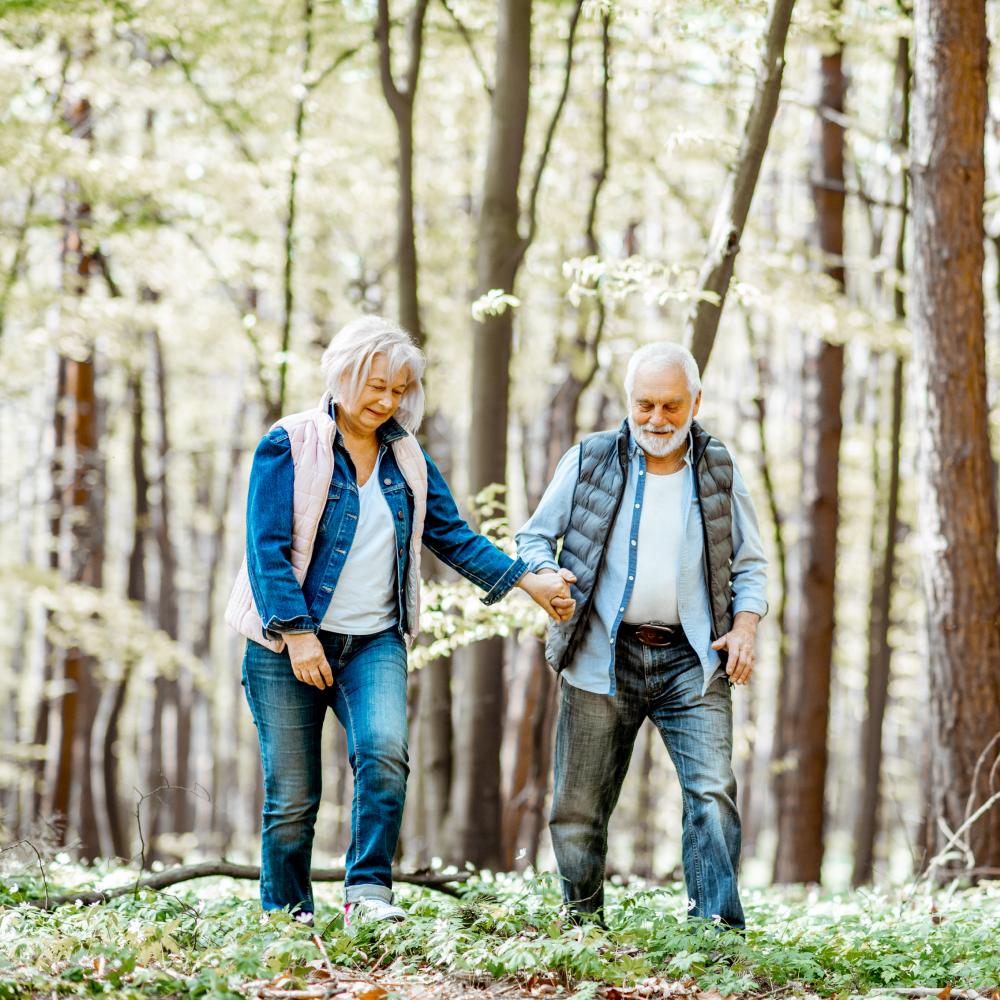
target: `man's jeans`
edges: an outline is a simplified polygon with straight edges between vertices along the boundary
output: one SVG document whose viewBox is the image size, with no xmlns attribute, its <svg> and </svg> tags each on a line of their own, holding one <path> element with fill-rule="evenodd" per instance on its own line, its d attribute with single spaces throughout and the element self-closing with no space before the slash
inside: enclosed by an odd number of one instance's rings
<svg viewBox="0 0 1000 1000">
<path fill-rule="evenodd" d="M 287 650 L 279 655 L 254 642 L 247 643 L 242 682 L 259 735 L 264 777 L 260 895 L 264 910 L 288 907 L 304 914 L 314 911 L 310 877 L 313 834 L 322 789 L 321 734 L 327 711 L 331 707 L 346 731 L 350 763 L 354 774 L 351 844 L 346 858 L 345 901 L 352 904 L 363 897 L 392 898 L 391 864 L 400 830 L 408 773 L 407 736 L 407 658 L 403 641 L 396 626 L 371 636 L 352 636 L 323 631 L 318 633 L 334 676 L 334 686 L 320 690 L 296 679 Z"/>
<path fill-rule="evenodd" d="M 602 908 L 609 821 L 618 799 L 638 732 L 647 715 L 656 725 L 678 773 L 683 799 L 683 866 L 693 917 L 710 918 L 717 915 L 730 927 L 744 928 L 744 918 L 737 887 L 741 834 L 732 766 L 732 714 L 730 685 L 725 677 L 716 678 L 703 696 L 704 672 L 699 658 L 686 640 L 674 648 L 648 647 L 620 633 L 616 645 L 616 695 L 590 693 L 563 681 L 556 745 L 554 794 L 550 827 L 565 899 L 577 912 L 596 913 Z"/>
</svg>

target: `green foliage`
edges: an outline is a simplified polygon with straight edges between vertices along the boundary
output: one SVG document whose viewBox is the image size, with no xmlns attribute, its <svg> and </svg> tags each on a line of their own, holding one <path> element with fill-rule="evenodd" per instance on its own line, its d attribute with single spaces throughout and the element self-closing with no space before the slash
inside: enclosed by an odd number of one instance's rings
<svg viewBox="0 0 1000 1000">
<path fill-rule="evenodd" d="M 605 928 L 595 922 L 575 923 L 560 902 L 556 877 L 485 876 L 468 884 L 459 903 L 433 891 L 402 887 L 410 918 L 405 924 L 344 926 L 338 902 L 318 902 L 317 921 L 331 964 L 348 969 L 385 968 L 399 958 L 399 970 L 429 965 L 445 972 L 465 972 L 582 984 L 576 994 L 591 998 L 598 983 L 628 988 L 652 976 L 689 980 L 725 995 L 749 990 L 830 995 L 857 994 L 891 986 L 995 987 L 1000 979 L 1000 956 L 996 936 L 1000 894 L 992 885 L 936 894 L 934 901 L 910 895 L 805 896 L 799 889 L 744 893 L 749 928 L 745 937 L 708 923 L 687 920 L 684 887 L 609 889 Z M 14 997 L 37 991 L 56 996 L 86 995 L 228 997 L 247 981 L 289 976 L 292 989 L 324 961 L 312 930 L 284 912 L 263 914 L 256 902 L 226 894 L 234 884 L 191 883 L 175 894 L 143 891 L 103 905 L 62 907 L 50 913 L 24 902 L 44 896 L 37 870 L 15 880 L 8 877 L 0 888 L 0 997 Z M 93 871 L 66 864 L 57 867 L 59 880 L 81 885 Z"/>
</svg>

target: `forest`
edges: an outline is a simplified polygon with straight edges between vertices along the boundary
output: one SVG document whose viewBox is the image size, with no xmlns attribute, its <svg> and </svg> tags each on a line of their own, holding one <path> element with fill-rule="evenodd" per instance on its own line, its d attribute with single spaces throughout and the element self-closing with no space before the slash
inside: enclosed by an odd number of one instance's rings
<svg viewBox="0 0 1000 1000">
<path fill-rule="evenodd" d="M 1000 24 L 997 0 L 990 0 L 463 0 L 8 0 L 0 6 L 0 934 L 0 994 L 412 998 L 496 994 L 596 997 L 996 996 L 1000 985 L 1000 581 L 997 515 L 1000 397 L 1000 82 L 991 59 Z M 704 378 L 699 423 L 728 446 L 754 501 L 770 570 L 754 680 L 732 692 L 746 935 L 686 920 L 678 775 L 653 723 L 643 724 L 612 821 L 606 866 L 607 924 L 576 926 L 562 905 L 548 824 L 560 682 L 544 658 L 545 614 L 517 590 L 497 604 L 425 550 L 422 636 L 408 654 L 409 787 L 393 872 L 411 918 L 399 926 L 345 925 L 338 894 L 351 841 L 352 774 L 345 731 L 332 717 L 323 729 L 323 790 L 313 855 L 316 928 L 257 905 L 264 787 L 258 736 L 240 683 L 244 641 L 222 618 L 245 551 L 249 471 L 260 437 L 280 416 L 313 407 L 324 391 L 319 362 L 334 333 L 359 315 L 387 316 L 412 334 L 427 356 L 422 442 L 472 525 L 509 553 L 566 451 L 588 433 L 619 427 L 627 410 L 624 370 L 635 348 L 659 340 L 689 345 Z"/>
</svg>

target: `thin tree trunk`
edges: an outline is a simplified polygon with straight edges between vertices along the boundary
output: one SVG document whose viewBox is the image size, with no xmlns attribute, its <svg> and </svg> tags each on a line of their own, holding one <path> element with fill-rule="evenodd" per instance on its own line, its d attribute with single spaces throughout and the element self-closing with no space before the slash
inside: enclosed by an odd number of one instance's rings
<svg viewBox="0 0 1000 1000">
<path fill-rule="evenodd" d="M 425 833 L 429 857 L 444 857 L 444 822 L 448 814 L 452 767 L 452 736 L 451 657 L 443 657 L 430 661 L 422 670 L 419 709 L 420 745 L 420 759 Z"/>
<path fill-rule="evenodd" d="M 524 675 L 519 686 L 521 695 L 515 706 L 521 710 L 515 726 L 513 762 L 503 817 L 503 862 L 505 870 L 522 870 L 537 863 L 538 841 L 542 825 L 540 814 L 547 793 L 555 711 L 552 696 L 554 677 L 544 657 L 544 644 L 533 636 L 527 636 L 514 658 Z"/>
<path fill-rule="evenodd" d="M 73 549 L 70 559 L 70 580 L 99 588 L 102 583 L 104 515 L 103 468 L 98 456 L 98 402 L 95 391 L 94 361 L 92 357 L 85 361 L 66 360 L 66 391 L 71 403 L 66 424 L 66 436 L 69 447 L 69 473 L 64 503 L 80 511 L 72 526 Z M 93 861 L 101 852 L 91 779 L 92 732 L 99 701 L 99 691 L 93 680 L 94 659 L 72 648 L 66 655 L 64 674 L 67 691 L 62 700 L 62 736 L 53 805 L 54 811 L 72 820 L 77 830 L 81 858 Z"/>
<path fill-rule="evenodd" d="M 558 339 L 554 366 L 565 365 L 568 375 L 556 392 L 549 407 L 546 458 L 547 473 L 545 483 L 549 483 L 560 458 L 574 445 L 579 429 L 579 407 L 581 396 L 592 383 L 599 370 L 598 351 L 604 332 L 606 320 L 606 308 L 603 298 L 596 296 L 591 307 L 585 299 L 578 308 L 576 336 L 568 344 Z M 609 99 L 611 38 L 609 10 L 603 9 L 601 15 L 602 37 L 602 70 L 600 136 L 601 160 L 594 177 L 584 233 L 588 256 L 599 256 L 600 250 L 596 227 L 600 195 L 608 175 L 610 150 L 609 135 Z"/>
<path fill-rule="evenodd" d="M 147 823 L 152 849 L 147 852 L 147 862 L 160 859 L 156 844 L 157 835 L 167 832 L 186 832 L 190 827 L 187 795 L 183 790 L 188 782 L 190 743 L 190 700 L 182 687 L 180 678 L 172 679 L 157 677 L 154 683 L 154 701 L 151 731 L 151 752 L 147 791 L 168 783 L 178 787 L 151 797 Z M 155 520 L 155 533 L 159 558 L 159 588 L 157 614 L 158 626 L 173 639 L 178 638 L 178 605 L 176 585 L 177 561 L 170 530 L 171 518 L 168 467 L 170 445 L 167 421 L 166 376 L 161 340 L 154 328 L 149 334 L 155 373 L 159 496 Z M 165 760 L 165 751 L 170 751 L 170 761 Z M 165 718 L 170 725 L 170 733 L 164 724 Z"/>
<path fill-rule="evenodd" d="M 528 696 L 524 703 L 524 717 L 519 721 L 509 798 L 504 806 L 503 853 L 505 868 L 535 866 L 543 821 L 542 813 L 548 786 L 555 713 L 552 702 L 553 679 L 544 656 L 544 639 L 534 639 L 529 662 Z M 591 306 L 578 309 L 576 337 L 569 343 L 558 343 L 554 365 L 566 365 L 567 376 L 553 397 L 549 407 L 543 483 L 549 482 L 562 455 L 574 444 L 579 430 L 579 405 L 582 394 L 592 383 L 599 369 L 597 353 L 605 327 L 606 311 L 604 301 L 598 297 Z M 601 157 L 590 195 L 584 232 L 588 255 L 597 256 L 600 251 L 596 230 L 599 199 L 609 171 L 610 12 L 601 12 L 602 46 L 601 118 L 599 138 Z M 528 488 L 529 511 L 533 511 L 541 495 Z M 521 844 L 527 854 L 521 860 L 516 856 Z"/>
<path fill-rule="evenodd" d="M 977 758 L 1000 727 L 1000 585 L 996 558 L 997 520 L 989 439 L 985 357 L 983 275 L 984 132 L 987 101 L 988 48 L 984 0 L 954 0 L 946 5 L 917 0 L 914 11 L 913 156 L 911 170 L 914 243 L 912 308 L 913 382 L 918 421 L 918 498 L 930 668 L 930 804 L 926 837 L 932 854 L 944 846 L 939 821 L 953 831 L 962 824 L 968 804 L 974 807 L 987 793 L 990 758 L 973 788 L 973 772 Z M 992 809 L 972 827 L 969 843 L 978 866 L 1000 866 L 1000 811 Z"/>
<path fill-rule="evenodd" d="M 418 343 L 423 347 L 424 336 L 420 318 L 418 287 L 418 262 L 414 226 L 413 171 L 413 114 L 421 60 L 424 22 L 429 0 L 415 0 L 407 21 L 407 36 L 409 60 L 402 88 L 398 87 L 392 74 L 391 25 L 388 0 L 379 0 L 375 37 L 379 47 L 381 84 L 384 96 L 396 122 L 398 137 L 398 151 L 397 166 L 399 179 L 398 198 L 396 258 L 398 280 L 398 308 L 400 325 L 414 336 Z"/>
<path fill-rule="evenodd" d="M 843 358 L 843 346 L 821 341 L 807 352 L 804 370 L 802 533 L 800 542 L 802 590 L 797 620 L 794 624 L 795 643 L 783 671 L 780 694 L 778 774 L 776 781 L 779 839 L 774 865 L 775 882 L 820 882 L 823 856 L 824 806 L 831 667 L 834 628 L 839 459 Z M 826 257 L 826 272 L 844 289 L 843 248 L 844 173 L 843 168 L 843 128 L 823 115 L 821 109 L 817 169 L 813 181 L 818 242 Z M 842 114 L 845 81 L 842 70 L 842 47 L 822 58 L 821 107 Z"/>
<path fill-rule="evenodd" d="M 146 598 L 145 561 L 145 540 L 149 525 L 148 478 L 145 467 L 144 444 L 144 415 L 141 371 L 131 375 L 129 381 L 132 415 L 132 464 L 135 499 L 135 510 L 132 549 L 130 553 L 127 592 L 129 599 L 145 605 Z M 128 814 L 123 807 L 118 786 L 120 749 L 117 745 L 120 728 L 120 720 L 132 671 L 132 664 L 126 664 L 117 685 L 103 740 L 103 771 L 105 800 L 110 835 L 115 856 L 122 858 L 131 858 L 131 840 L 129 834 Z"/>
<path fill-rule="evenodd" d="M 52 488 L 49 523 L 49 569 L 59 571 L 62 531 L 65 465 L 65 420 L 66 372 L 67 360 L 62 354 L 57 358 L 56 383 L 53 412 L 53 449 L 50 465 Z M 52 705 L 46 694 L 47 687 L 53 678 L 55 661 L 58 655 L 56 648 L 46 641 L 42 693 L 36 713 L 34 741 L 36 747 L 47 747 L 49 739 L 50 717 Z M 51 793 L 47 794 L 45 788 L 47 761 L 41 757 L 34 763 L 34 796 L 31 814 L 36 821 L 42 819 L 47 801 L 49 810 L 54 812 Z"/>
<path fill-rule="evenodd" d="M 511 294 L 519 266 L 535 235 L 538 192 L 556 127 L 568 94 L 573 58 L 573 46 L 582 0 L 576 2 L 571 12 L 564 86 L 548 129 L 533 181 L 528 210 L 528 236 L 519 234 L 521 207 L 518 196 L 529 102 L 531 63 L 531 0 L 498 0 L 497 71 L 492 107 L 477 250 L 477 297 L 497 287 Z M 458 727 L 455 736 L 455 760 L 448 825 L 448 858 L 456 863 L 471 862 L 482 867 L 497 868 L 502 862 L 502 822 L 500 756 L 503 726 L 503 639 L 495 638 L 473 644 L 466 660 Z M 492 484 L 506 481 L 509 376 L 512 336 L 512 312 L 508 309 L 474 324 L 472 395 L 473 409 L 470 442 L 470 485 L 474 496 Z"/>
<path fill-rule="evenodd" d="M 653 875 L 655 818 L 653 814 L 653 797 L 651 776 L 653 763 L 653 742 L 656 728 L 648 718 L 642 727 L 641 742 L 641 754 L 638 781 L 632 873 L 643 879 L 651 879 Z"/>
<path fill-rule="evenodd" d="M 706 367 L 715 339 L 723 306 L 733 272 L 735 259 L 769 139 L 771 127 L 777 111 L 785 60 L 784 51 L 795 0 L 772 0 L 761 53 L 761 64 L 742 142 L 719 205 L 709 240 L 709 249 L 698 279 L 698 289 L 717 295 L 717 302 L 702 300 L 696 304 L 688 320 L 685 336 L 702 372 Z"/>
<path fill-rule="evenodd" d="M 890 480 L 886 504 L 884 549 L 877 557 L 873 576 L 869 639 L 869 656 L 866 695 L 867 714 L 861 735 L 861 760 L 864 773 L 864 783 L 855 834 L 855 853 L 852 883 L 854 888 L 871 882 L 873 875 L 874 846 L 878 828 L 881 793 L 880 783 L 883 723 L 888 694 L 892 649 L 888 641 L 892 593 L 895 582 L 895 551 L 898 523 L 901 435 L 903 409 L 904 361 L 897 353 L 894 363 L 890 439 Z M 900 143 L 907 146 L 909 131 L 909 98 L 911 75 L 908 38 L 900 37 L 897 44 L 896 87 L 900 112 Z M 898 275 L 902 276 L 906 264 L 904 259 L 908 181 L 906 172 L 901 170 L 902 186 L 900 203 L 903 207 L 896 247 L 895 266 Z M 898 282 L 893 294 L 896 319 L 905 319 L 903 291 Z"/>
</svg>

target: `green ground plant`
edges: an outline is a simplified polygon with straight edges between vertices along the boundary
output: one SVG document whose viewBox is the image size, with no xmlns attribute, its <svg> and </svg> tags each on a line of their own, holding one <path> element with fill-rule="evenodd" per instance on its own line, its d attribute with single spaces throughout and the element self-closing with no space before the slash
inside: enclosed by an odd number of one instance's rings
<svg viewBox="0 0 1000 1000">
<path fill-rule="evenodd" d="M 345 926 L 337 890 L 320 886 L 315 930 L 284 912 L 264 914 L 253 896 L 256 884 L 217 879 L 188 883 L 171 892 L 138 891 L 105 904 L 38 908 L 47 890 L 36 870 L 3 878 L 0 893 L 0 996 L 235 997 L 244 982 L 289 974 L 291 987 L 310 970 L 306 963 L 324 958 L 312 935 L 320 933 L 331 964 L 348 969 L 427 968 L 502 977 L 541 977 L 560 984 L 557 992 L 588 994 L 587 983 L 629 988 L 651 975 L 694 980 L 703 989 L 728 994 L 846 996 L 913 986 L 976 988 L 985 992 L 1000 983 L 1000 887 L 990 882 L 971 889 L 953 886 L 932 895 L 910 892 L 837 895 L 781 889 L 746 892 L 747 936 L 687 921 L 684 885 L 609 887 L 605 928 L 595 923 L 575 924 L 560 904 L 555 876 L 484 875 L 471 880 L 458 899 L 412 886 L 401 890 L 410 918 L 405 924 Z M 46 885 L 50 894 L 126 881 L 128 870 L 88 869 L 58 860 L 51 865 Z"/>
</svg>

